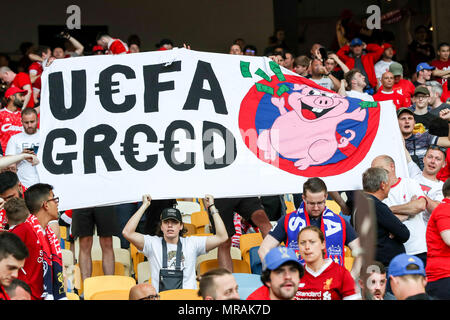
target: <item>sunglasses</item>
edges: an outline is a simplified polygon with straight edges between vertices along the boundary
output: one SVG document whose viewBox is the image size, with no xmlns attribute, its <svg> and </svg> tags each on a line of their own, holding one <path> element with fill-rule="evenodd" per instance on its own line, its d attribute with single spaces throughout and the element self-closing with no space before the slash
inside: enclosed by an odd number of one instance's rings
<svg viewBox="0 0 450 320">
<path fill-rule="evenodd" d="M 158 294 L 154 295 L 150 295 L 139 299 L 137 300 L 158 300 L 160 299 L 160 295 Z"/>
</svg>

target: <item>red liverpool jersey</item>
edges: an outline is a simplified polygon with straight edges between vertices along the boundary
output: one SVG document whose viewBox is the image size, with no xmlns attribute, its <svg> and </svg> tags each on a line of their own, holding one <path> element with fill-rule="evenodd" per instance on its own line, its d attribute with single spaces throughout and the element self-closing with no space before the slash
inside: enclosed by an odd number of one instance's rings
<svg viewBox="0 0 450 320">
<path fill-rule="evenodd" d="M 349 271 L 343 267 L 334 262 L 330 259 L 326 259 L 325 263 L 319 271 L 315 272 L 305 265 L 305 274 L 300 280 L 299 287 L 294 300 L 355 300 L 361 298 L 360 294 L 357 294 L 355 288 L 355 283 Z"/>
<path fill-rule="evenodd" d="M 0 109 L 0 141 L 3 154 L 6 150 L 7 144 L 11 136 L 23 131 L 23 128 L 21 120 L 21 112 L 19 111 L 12 112 L 6 108 Z"/>
</svg>

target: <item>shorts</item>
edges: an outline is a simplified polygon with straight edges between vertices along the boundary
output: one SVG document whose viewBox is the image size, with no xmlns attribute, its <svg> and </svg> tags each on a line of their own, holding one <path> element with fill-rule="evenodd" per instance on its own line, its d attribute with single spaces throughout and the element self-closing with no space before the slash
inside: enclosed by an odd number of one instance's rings
<svg viewBox="0 0 450 320">
<path fill-rule="evenodd" d="M 94 236 L 94 226 L 96 226 L 98 236 L 102 237 L 106 237 L 118 235 L 121 231 L 119 227 L 118 220 L 115 210 L 115 206 L 103 206 L 99 207 L 95 207 L 79 209 L 74 209 L 72 217 L 72 233 L 75 238 L 79 237 Z"/>
<path fill-rule="evenodd" d="M 258 210 L 264 210 L 261 200 L 257 197 L 251 197 L 247 198 L 225 198 L 215 199 L 214 202 L 215 206 L 218 210 L 221 217 L 223 221 L 229 237 L 230 239 L 235 233 L 235 228 L 233 219 L 234 217 L 234 212 L 238 213 L 239 215 L 253 225 L 251 217 L 254 212 Z M 214 222 L 212 217 L 210 214 L 209 218 L 212 226 L 213 233 L 215 233 Z"/>
</svg>

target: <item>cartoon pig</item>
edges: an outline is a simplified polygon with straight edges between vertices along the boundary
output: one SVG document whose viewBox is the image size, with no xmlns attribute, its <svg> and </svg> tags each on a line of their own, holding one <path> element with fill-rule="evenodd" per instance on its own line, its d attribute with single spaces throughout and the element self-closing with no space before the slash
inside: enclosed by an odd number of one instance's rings
<svg viewBox="0 0 450 320">
<path fill-rule="evenodd" d="M 350 137 L 342 137 L 338 143 L 336 139 L 336 131 L 338 124 L 345 120 L 349 119 L 362 122 L 366 116 L 366 110 L 359 108 L 350 113 L 346 113 L 349 107 L 349 101 L 342 96 L 303 85 L 294 84 L 294 92 L 288 96 L 288 104 L 294 109 L 288 112 L 285 108 L 285 101 L 283 97 L 279 98 L 272 97 L 271 102 L 280 110 L 280 115 L 274 122 L 271 128 L 262 131 L 258 137 L 257 144 L 258 148 L 264 151 L 264 158 L 274 160 L 278 152 L 282 157 L 298 159 L 294 164 L 299 170 L 304 170 L 313 165 L 318 165 L 327 161 L 336 153 L 337 149 L 346 147 L 355 137 L 355 131 L 348 129 L 344 132 Z"/>
</svg>

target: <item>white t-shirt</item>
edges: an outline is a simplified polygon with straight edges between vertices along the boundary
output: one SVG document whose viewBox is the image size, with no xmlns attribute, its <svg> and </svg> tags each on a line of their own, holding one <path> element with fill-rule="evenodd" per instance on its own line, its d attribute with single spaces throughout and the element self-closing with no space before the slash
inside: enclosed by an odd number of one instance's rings
<svg viewBox="0 0 450 320">
<path fill-rule="evenodd" d="M 313 81 L 317 84 L 321 86 L 330 90 L 333 90 L 334 85 L 333 84 L 332 80 L 328 77 L 325 76 L 320 79 L 316 79 L 310 78 L 309 79 Z"/>
<path fill-rule="evenodd" d="M 8 142 L 7 147 L 5 151 L 5 155 L 16 155 L 22 153 L 23 149 L 30 148 L 39 147 L 39 139 L 40 135 L 38 129 L 37 132 L 31 135 L 24 132 L 19 133 L 12 136 Z M 29 162 L 25 160 L 19 162 L 17 166 L 17 174 L 20 182 L 27 188 L 35 184 L 40 182 L 39 177 L 36 166 L 34 166 Z"/>
<path fill-rule="evenodd" d="M 420 185 L 424 194 L 428 196 L 430 199 L 441 202 L 444 198 L 443 194 L 442 189 L 444 182 L 439 180 L 436 181 L 430 180 L 424 177 L 420 169 L 417 164 L 412 161 L 408 162 L 408 169 L 410 177 L 417 181 Z M 431 214 L 428 210 L 425 210 L 423 217 L 426 225 L 427 225 L 429 219 Z"/>
<path fill-rule="evenodd" d="M 352 90 L 350 91 L 346 91 L 346 95 L 349 97 L 360 99 L 364 101 L 374 101 L 373 97 L 370 95 L 366 93 L 357 91 L 356 90 Z"/>
<path fill-rule="evenodd" d="M 180 238 L 182 246 L 182 255 L 181 268 L 183 271 L 183 289 L 197 289 L 196 274 L 196 261 L 198 256 L 206 253 L 206 236 L 188 236 L 190 237 Z M 142 251 L 149 261 L 151 274 L 151 283 L 159 293 L 159 272 L 162 267 L 162 238 L 157 236 L 144 235 L 144 246 Z M 167 247 L 168 261 L 167 260 L 168 269 L 175 269 L 177 245 L 167 243 Z"/>
<path fill-rule="evenodd" d="M 426 237 L 426 226 L 423 217 L 423 211 L 409 218 L 403 222 L 406 225 L 410 232 L 410 237 L 404 245 L 407 254 L 414 255 L 427 252 Z M 388 197 L 382 201 L 389 206 L 400 205 L 408 203 L 414 195 L 418 198 L 425 196 L 418 182 L 410 178 L 399 178 L 399 182 L 391 187 Z"/>
</svg>

